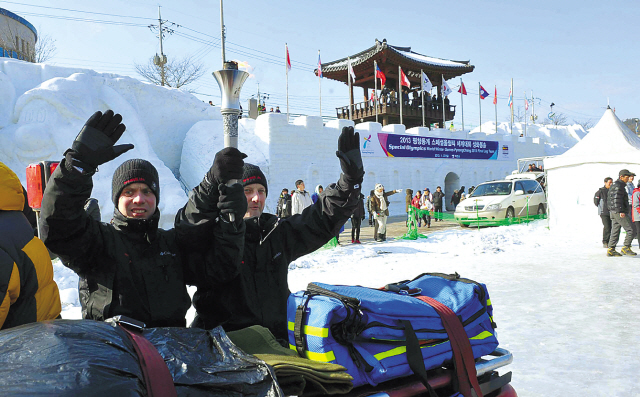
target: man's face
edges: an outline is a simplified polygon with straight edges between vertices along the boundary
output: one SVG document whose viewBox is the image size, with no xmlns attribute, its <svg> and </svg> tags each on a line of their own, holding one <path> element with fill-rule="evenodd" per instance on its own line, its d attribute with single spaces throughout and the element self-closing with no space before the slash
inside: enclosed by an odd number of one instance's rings
<svg viewBox="0 0 640 397">
<path fill-rule="evenodd" d="M 613 182 L 612 180 L 608 180 L 605 184 L 605 186 L 608 190 L 610 188 Z"/>
<path fill-rule="evenodd" d="M 628 175 L 624 175 L 619 177 L 621 181 L 624 181 L 622 182 L 627 183 L 629 180 L 630 176 Z"/>
<path fill-rule="evenodd" d="M 321 187 L 318 189 L 319 193 L 322 193 L 323 192 L 323 188 Z"/>
<path fill-rule="evenodd" d="M 301 191 L 305 190 L 305 186 L 304 182 L 301 182 L 298 186 L 297 184 L 297 189 Z"/>
<path fill-rule="evenodd" d="M 265 204 L 266 200 L 266 190 L 264 186 L 258 183 L 254 183 L 244 187 L 244 192 L 247 200 L 248 208 L 244 218 L 257 217 L 261 215 L 264 209 Z"/>
<path fill-rule="evenodd" d="M 151 189 L 144 183 L 134 183 L 125 187 L 120 194 L 118 201 L 118 209 L 125 217 L 133 219 L 148 219 L 155 213 L 157 200 L 155 195 Z"/>
<path fill-rule="evenodd" d="M 438 187 L 437 190 L 437 192 L 441 192 L 441 188 Z"/>
</svg>

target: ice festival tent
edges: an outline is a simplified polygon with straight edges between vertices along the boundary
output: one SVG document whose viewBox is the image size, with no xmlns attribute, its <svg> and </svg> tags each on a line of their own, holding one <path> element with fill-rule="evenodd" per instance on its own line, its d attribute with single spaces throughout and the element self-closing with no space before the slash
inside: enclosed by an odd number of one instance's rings
<svg viewBox="0 0 640 397">
<path fill-rule="evenodd" d="M 547 183 L 549 226 L 553 228 L 569 228 L 573 230 L 601 236 L 602 232 L 602 224 L 593 201 L 593 197 L 598 188 L 604 186 L 604 178 L 608 176 L 616 180 L 621 169 L 628 169 L 640 176 L 640 137 L 636 136 L 615 114 L 611 109 L 607 108 L 603 116 L 594 128 L 578 143 L 563 154 L 555 157 L 544 158 L 544 167 L 547 173 Z M 640 179 L 637 175 L 634 186 Z"/>
</svg>

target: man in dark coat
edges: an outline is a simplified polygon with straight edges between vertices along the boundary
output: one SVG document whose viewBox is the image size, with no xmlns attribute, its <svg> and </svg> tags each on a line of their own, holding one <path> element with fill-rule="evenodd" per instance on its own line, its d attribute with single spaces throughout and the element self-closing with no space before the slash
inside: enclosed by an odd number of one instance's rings
<svg viewBox="0 0 640 397">
<path fill-rule="evenodd" d="M 360 200 L 360 191 L 364 172 L 360 153 L 359 134 L 350 127 L 344 127 L 338 141 L 338 150 L 336 154 L 340 160 L 342 173 L 337 183 L 327 186 L 317 202 L 300 213 L 280 220 L 274 215 L 263 212 L 268 190 L 266 178 L 258 166 L 245 163 L 242 181 L 248 206 L 244 219 L 246 226 L 244 253 L 239 276 L 229 282 L 217 285 L 213 288 L 199 288 L 193 297 L 197 315 L 192 326 L 208 329 L 221 324 L 227 332 L 259 324 L 267 328 L 287 347 L 287 300 L 290 294 L 287 277 L 289 264 L 298 258 L 317 250 L 335 236 L 354 211 Z"/>
<path fill-rule="evenodd" d="M 364 195 L 360 194 L 356 208 L 354 212 L 351 217 L 352 229 L 352 243 L 357 244 L 362 244 L 359 240 L 360 231 L 362 222 L 365 218 L 364 199 Z"/>
<path fill-rule="evenodd" d="M 286 218 L 291 216 L 291 196 L 288 192 L 288 189 L 284 188 L 282 191 L 280 196 L 278 200 L 276 211 L 276 215 L 281 218 Z"/>
<path fill-rule="evenodd" d="M 200 247 L 204 254 L 206 248 L 213 246 L 208 263 L 215 264 L 224 261 L 226 268 L 238 268 L 243 245 L 244 223 L 219 221 L 215 228 L 212 223 L 199 222 L 205 213 L 208 220 L 233 211 L 239 213 L 246 209 L 246 201 L 242 199 L 242 186 L 227 187 L 222 183 L 229 179 L 240 179 L 243 162 L 241 152 L 225 150 L 219 153 L 203 183 L 194 189 L 182 214 L 194 220 L 192 229 L 166 231 L 158 228 L 160 213 L 157 207 L 160 197 L 160 187 L 157 169 L 148 161 L 137 159 L 127 160 L 114 172 L 112 184 L 112 199 L 115 206 L 111 224 L 102 223 L 90 217 L 83 208 L 93 188 L 92 177 L 98 167 L 134 147 L 130 144 L 114 146 L 125 130 L 121 116 L 108 109 L 104 114 L 97 112 L 89 119 L 52 175 L 44 193 L 41 216 L 44 226 L 44 241 L 49 249 L 60 256 L 64 264 L 86 280 L 86 291 L 79 291 L 84 306 L 83 319 L 103 320 L 118 315 L 123 315 L 142 321 L 148 326 L 186 326 L 185 315 L 191 304 L 185 284 L 203 285 L 225 275 L 214 267 L 205 267 L 205 260 L 189 259 L 192 250 L 197 249 L 198 235 L 206 228 L 210 236 L 206 244 Z M 195 208 L 193 197 L 207 195 L 209 207 Z"/>
<path fill-rule="evenodd" d="M 629 216 L 630 210 L 628 196 L 626 190 L 626 185 L 630 176 L 635 176 L 635 174 L 626 169 L 622 169 L 619 173 L 619 179 L 615 181 L 609 190 L 607 202 L 612 223 L 612 229 L 607 252 L 607 256 L 620 256 L 623 254 L 633 256 L 637 254 L 631 250 L 631 244 L 635 234 L 631 225 L 631 220 Z M 615 248 L 618 242 L 621 228 L 624 228 L 626 234 L 623 245 L 621 249 L 621 253 L 617 252 Z"/>
<path fill-rule="evenodd" d="M 442 216 L 443 200 L 445 195 L 442 191 L 440 186 L 437 186 L 436 191 L 432 194 L 434 207 L 434 211 L 435 215 L 434 218 L 434 222 L 441 221 L 442 221 Z"/>
<path fill-rule="evenodd" d="M 603 246 L 608 249 L 608 244 L 610 239 L 611 231 L 611 221 L 610 212 L 608 208 L 608 194 L 609 190 L 613 183 L 613 179 L 610 177 L 606 177 L 604 180 L 604 186 L 598 189 L 594 196 L 594 203 L 598 208 L 598 213 L 601 218 L 603 225 Z"/>
</svg>

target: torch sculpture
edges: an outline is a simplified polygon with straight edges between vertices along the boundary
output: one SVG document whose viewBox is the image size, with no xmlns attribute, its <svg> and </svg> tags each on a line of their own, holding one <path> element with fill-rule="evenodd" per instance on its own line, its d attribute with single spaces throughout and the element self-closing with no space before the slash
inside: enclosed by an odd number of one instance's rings
<svg viewBox="0 0 640 397">
<path fill-rule="evenodd" d="M 224 146 L 238 148 L 238 117 L 240 113 L 240 103 L 239 99 L 242 86 L 249 76 L 247 72 L 238 70 L 238 66 L 236 62 L 231 61 L 223 63 L 223 69 L 212 73 L 220 88 L 222 100 L 221 107 L 221 113 L 223 118 Z M 230 186 L 241 181 L 238 180 L 231 180 L 226 184 Z M 235 220 L 234 214 L 230 214 L 230 222 Z"/>
</svg>

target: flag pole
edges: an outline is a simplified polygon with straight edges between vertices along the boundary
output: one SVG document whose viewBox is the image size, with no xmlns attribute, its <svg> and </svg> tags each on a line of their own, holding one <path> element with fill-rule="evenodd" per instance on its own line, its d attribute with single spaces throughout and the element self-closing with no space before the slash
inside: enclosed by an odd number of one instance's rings
<svg viewBox="0 0 640 397">
<path fill-rule="evenodd" d="M 495 103 L 495 131 L 497 135 L 498 130 L 498 126 L 497 107 L 497 86 L 494 85 L 494 89 Z"/>
<path fill-rule="evenodd" d="M 377 61 L 374 60 L 374 98 L 375 114 L 375 118 L 377 124 L 378 122 L 378 105 L 377 84 Z"/>
<path fill-rule="evenodd" d="M 535 125 L 535 103 L 533 95 L 533 91 L 531 89 L 532 106 L 532 110 L 531 114 L 532 118 L 532 124 Z"/>
<path fill-rule="evenodd" d="M 401 70 L 401 66 L 398 66 L 399 70 L 398 77 L 399 90 L 398 92 L 397 99 L 400 105 L 400 124 L 403 124 L 403 105 L 402 88 L 401 75 L 402 71 Z"/>
<path fill-rule="evenodd" d="M 285 56 L 285 60 L 286 80 L 286 96 L 287 116 L 287 123 L 289 123 L 289 107 L 288 86 L 288 59 L 288 46 L 286 42 L 285 45 L 285 51 L 286 49 Z"/>
<path fill-rule="evenodd" d="M 526 118 L 527 112 L 527 108 L 528 106 L 526 98 L 526 92 L 525 90 L 524 95 L 525 108 L 524 112 L 525 124 L 524 133 L 524 137 L 528 136 L 527 135 L 527 116 Z"/>
<path fill-rule="evenodd" d="M 478 85 L 479 83 L 479 119 L 480 123 L 479 130 L 480 134 L 482 131 L 482 125 L 481 108 L 481 85 L 479 81 Z"/>
<path fill-rule="evenodd" d="M 422 126 L 425 127 L 426 127 L 425 118 L 425 108 L 424 99 L 425 95 L 424 88 L 424 76 L 423 78 L 424 73 L 422 69 L 421 70 L 421 84 L 422 112 Z"/>
<path fill-rule="evenodd" d="M 510 94 L 511 92 L 510 105 L 510 114 L 511 112 L 510 122 L 511 134 L 513 134 L 513 122 L 514 118 L 513 111 L 514 104 L 513 85 L 513 78 L 511 78 L 511 87 Z"/>
<path fill-rule="evenodd" d="M 460 90 L 461 96 L 461 104 L 462 122 L 462 129 L 464 132 L 464 114 L 463 99 L 463 95 L 462 88 Z M 463 84 L 462 80 L 460 77 L 461 86 L 461 88 Z"/>
<path fill-rule="evenodd" d="M 442 76 L 442 83 L 441 90 L 442 102 L 443 118 L 442 129 L 446 128 L 446 121 L 445 112 L 444 99 L 445 95 L 444 94 L 444 85 L 445 81 L 443 73 Z"/>
<path fill-rule="evenodd" d="M 318 73 L 319 81 L 319 104 L 320 116 L 322 120 L 322 97 L 321 82 L 321 78 L 320 74 L 322 73 Z M 320 50 L 318 50 L 319 60 L 320 63 Z M 321 68 L 321 64 L 318 64 L 319 68 Z"/>
<path fill-rule="evenodd" d="M 351 71 L 351 66 L 350 59 L 348 56 L 348 66 L 347 70 L 348 76 L 349 99 L 349 112 L 348 112 L 350 121 L 352 118 L 352 105 L 353 107 L 352 99 L 353 99 L 351 94 L 352 90 Z"/>
</svg>

